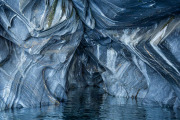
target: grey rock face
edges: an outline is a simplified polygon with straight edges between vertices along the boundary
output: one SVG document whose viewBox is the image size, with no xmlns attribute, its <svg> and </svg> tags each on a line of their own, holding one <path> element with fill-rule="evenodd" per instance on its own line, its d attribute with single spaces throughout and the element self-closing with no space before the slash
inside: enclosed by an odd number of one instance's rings
<svg viewBox="0 0 180 120">
<path fill-rule="evenodd" d="M 0 109 L 5 109 L 15 107 L 31 107 L 44 105 L 57 104 L 65 99 L 69 89 L 79 87 L 84 87 L 90 85 L 95 85 L 103 88 L 109 93 L 114 96 L 119 97 L 143 98 L 144 103 L 153 102 L 157 102 L 161 105 L 180 107 L 180 57 L 179 53 L 180 37 L 180 0 L 140 0 L 84 0 L 0 0 Z"/>
</svg>

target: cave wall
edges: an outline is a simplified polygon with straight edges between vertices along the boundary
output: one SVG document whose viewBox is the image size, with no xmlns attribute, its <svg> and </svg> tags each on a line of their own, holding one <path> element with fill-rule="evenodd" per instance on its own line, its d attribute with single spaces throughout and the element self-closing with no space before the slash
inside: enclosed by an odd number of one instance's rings
<svg viewBox="0 0 180 120">
<path fill-rule="evenodd" d="M 178 107 L 180 106 L 180 55 L 179 50 L 180 40 L 180 0 L 87 0 L 0 0 L 0 110 L 16 107 L 30 107 L 54 104 L 58 104 L 62 101 L 66 99 L 68 90 L 73 88 L 91 86 L 97 86 L 101 87 L 110 94 L 117 97 L 123 97 L 135 99 L 142 98 L 144 103 L 155 102 L 164 105 Z"/>
</svg>

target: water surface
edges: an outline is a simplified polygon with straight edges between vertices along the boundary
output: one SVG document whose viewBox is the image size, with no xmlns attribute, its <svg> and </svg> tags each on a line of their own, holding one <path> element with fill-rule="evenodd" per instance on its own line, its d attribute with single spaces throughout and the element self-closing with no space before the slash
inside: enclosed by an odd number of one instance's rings
<svg viewBox="0 0 180 120">
<path fill-rule="evenodd" d="M 159 120 L 180 119 L 180 110 L 174 110 L 171 108 L 163 108 L 156 105 L 146 105 L 142 104 L 142 100 L 140 99 L 137 100 L 129 98 L 130 99 L 120 98 L 116 98 L 106 94 L 102 89 L 89 87 L 90 88 L 79 89 L 73 90 L 68 93 L 68 100 L 64 103 L 58 106 L 50 106 L 38 108 L 29 108 L 17 109 L 1 111 L 0 114 L 0 119 L 5 120 L 77 120 L 75 119 L 82 120 L 116 120 L 130 119 L 137 120 L 135 119 Z"/>
</svg>

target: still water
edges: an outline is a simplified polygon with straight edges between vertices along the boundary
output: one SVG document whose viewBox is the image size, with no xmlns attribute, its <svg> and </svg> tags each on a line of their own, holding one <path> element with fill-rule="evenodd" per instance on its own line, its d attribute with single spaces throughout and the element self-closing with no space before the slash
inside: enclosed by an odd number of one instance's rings
<svg viewBox="0 0 180 120">
<path fill-rule="evenodd" d="M 175 110 L 168 108 L 163 108 L 156 105 L 146 105 L 142 104 L 142 100 L 137 100 L 129 98 L 130 99 L 120 98 L 116 98 L 109 95 L 105 93 L 102 89 L 89 87 L 90 88 L 79 89 L 73 90 L 68 93 L 68 100 L 64 103 L 58 106 L 52 106 L 37 108 L 29 108 L 17 109 L 2 111 L 0 113 L 0 119 L 3 120 L 77 120 L 75 119 L 82 120 L 119 120 L 123 119 L 140 120 L 140 119 L 145 120 L 143 119 L 150 120 L 167 120 L 174 119 L 180 120 L 180 110 Z"/>
</svg>

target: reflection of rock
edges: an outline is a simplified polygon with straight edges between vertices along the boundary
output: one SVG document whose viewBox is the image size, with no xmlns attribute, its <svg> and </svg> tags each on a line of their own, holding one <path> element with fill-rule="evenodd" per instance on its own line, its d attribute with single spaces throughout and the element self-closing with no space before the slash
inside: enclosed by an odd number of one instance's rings
<svg viewBox="0 0 180 120">
<path fill-rule="evenodd" d="M 151 101 L 178 107 L 180 104 L 180 63 L 179 48 L 180 18 L 178 14 L 180 10 L 180 0 L 165 1 L 153 0 L 149 1 L 145 0 L 123 1 L 119 2 L 115 0 L 71 0 L 0 0 L 0 94 L 0 109 L 16 107 L 27 107 L 54 104 L 58 103 L 66 98 L 66 94 L 70 88 L 83 87 L 89 85 L 93 85 L 103 87 L 106 91 L 112 95 L 120 97 L 143 98 Z"/>
<path fill-rule="evenodd" d="M 173 110 L 164 108 L 158 107 L 158 104 L 154 103 L 148 105 L 141 104 L 143 103 L 143 99 L 130 99 L 114 97 L 107 95 L 104 94 L 102 103 L 100 107 L 100 117 L 102 118 L 106 118 L 107 120 L 112 119 L 149 119 L 164 119 L 168 118 L 169 115 L 177 119 L 179 118 L 179 113 L 178 115 L 179 110 L 178 109 L 175 113 Z M 165 110 L 166 112 L 166 113 L 164 112 Z"/>
<path fill-rule="evenodd" d="M 99 116 L 100 106 L 101 105 L 103 100 L 102 95 L 103 97 L 103 91 L 101 89 L 89 87 L 87 88 L 77 88 L 77 90 L 70 90 L 68 94 L 68 99 L 65 103 L 64 115 L 64 119 L 74 119 L 78 117 L 78 118 L 87 119 L 91 118 L 92 120 L 93 118 L 95 119 Z"/>
<path fill-rule="evenodd" d="M 178 119 L 180 118 L 179 109 L 176 109 L 176 111 L 173 111 L 173 109 L 162 108 L 157 105 L 159 104 L 144 105 L 142 104 L 143 100 L 144 99 L 129 99 L 120 97 L 114 97 L 109 95 L 105 93 L 104 92 L 103 90 L 96 87 L 87 87 L 85 88 L 80 88 L 74 89 L 69 91 L 67 95 L 68 97 L 67 101 L 63 103 L 58 106 L 48 106 L 42 107 L 17 109 L 2 111 L 0 113 L 0 119 L 14 119 L 12 118 L 21 119 L 62 119 L 66 120 L 73 119 L 99 119 L 107 120 L 126 119 L 156 119 L 160 120 L 165 119 Z"/>
</svg>

